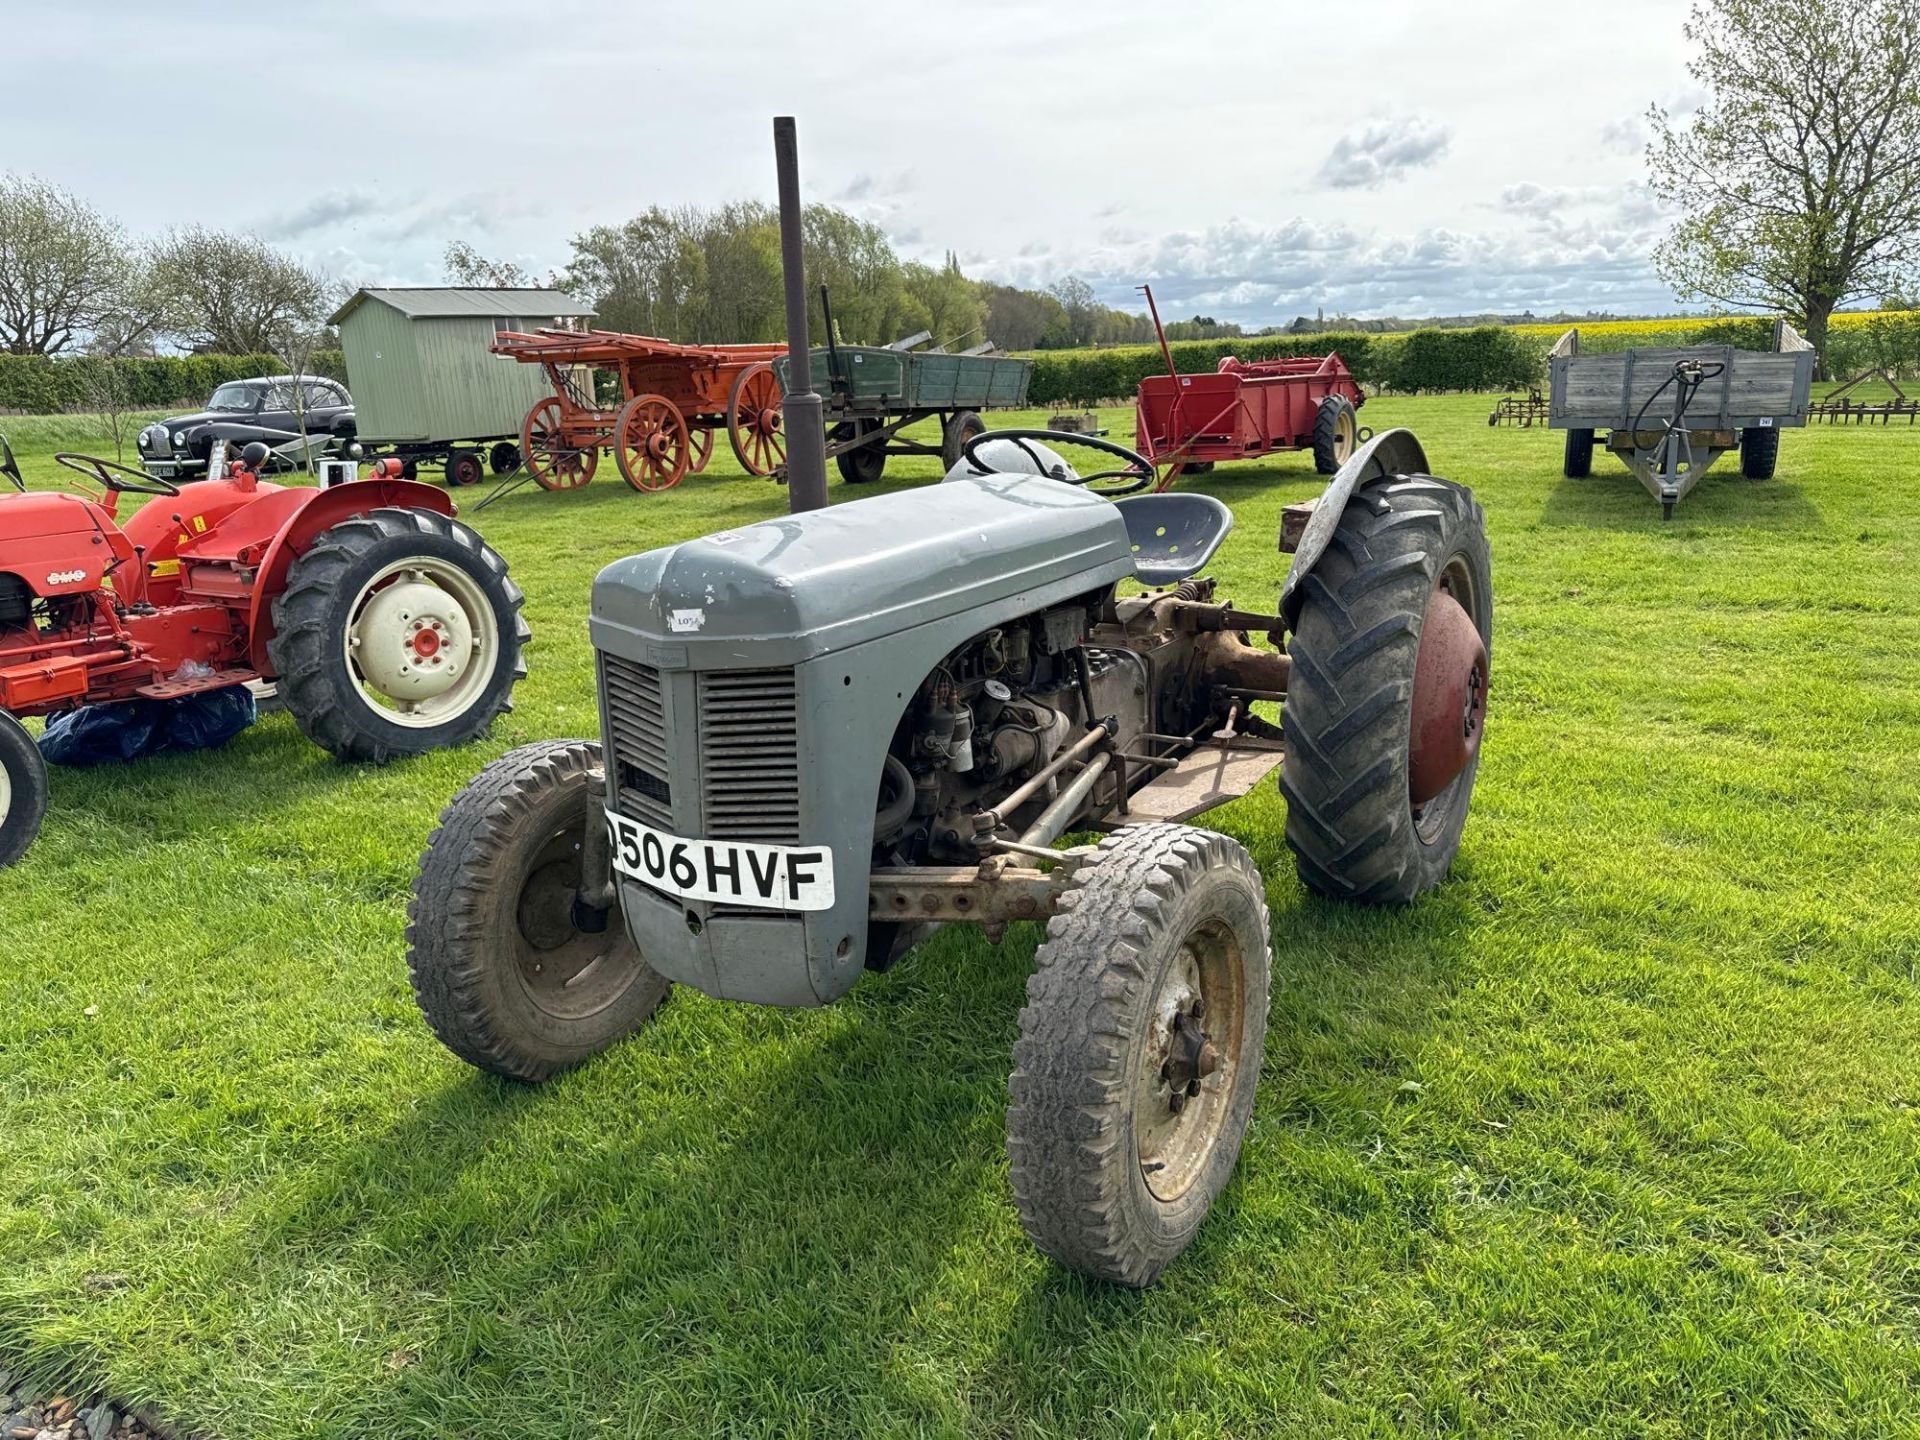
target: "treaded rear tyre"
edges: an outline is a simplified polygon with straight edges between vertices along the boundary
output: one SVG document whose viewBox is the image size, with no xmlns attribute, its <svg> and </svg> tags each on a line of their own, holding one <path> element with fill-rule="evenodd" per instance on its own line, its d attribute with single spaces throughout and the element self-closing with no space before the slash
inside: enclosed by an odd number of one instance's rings
<svg viewBox="0 0 1920 1440">
<path fill-rule="evenodd" d="M 1327 395 L 1320 402 L 1316 414 L 1312 445 L 1316 471 L 1324 475 L 1334 475 L 1357 448 L 1357 416 L 1353 404 L 1342 395 Z"/>
<path fill-rule="evenodd" d="M 271 604 L 275 635 L 266 648 L 282 700 L 304 734 L 339 758 L 377 762 L 465 743 L 484 733 L 499 714 L 511 709 L 511 689 L 527 673 L 522 653 L 531 633 L 521 613 L 525 597 L 509 577 L 506 562 L 471 529 L 436 511 L 384 507 L 340 522 L 322 533 L 290 569 L 284 590 Z M 348 640 L 361 590 L 384 570 L 410 558 L 465 575 L 491 612 L 497 642 L 479 661 L 489 667 L 484 683 L 474 687 L 470 704 L 435 725 L 401 724 L 369 696 L 347 660 Z"/>
<path fill-rule="evenodd" d="M 1125 828 L 1105 839 L 1075 874 L 1037 954 L 1015 1048 L 1007 1123 L 1011 1186 L 1022 1226 L 1037 1247 L 1059 1262 L 1105 1281 L 1136 1287 L 1149 1285 L 1190 1242 L 1233 1171 L 1254 1102 L 1263 1054 L 1271 965 L 1264 884 L 1250 855 L 1226 836 L 1182 825 L 1150 824 Z M 1167 1052 L 1169 1004 L 1179 998 L 1190 955 L 1196 973 L 1219 977 L 1201 1017 L 1220 1061 L 1173 1110 L 1161 1063 Z"/>
<path fill-rule="evenodd" d="M 1569 429 L 1565 435 L 1563 458 L 1563 475 L 1567 478 L 1587 478 L 1591 473 L 1595 433 L 1592 429 Z"/>
<path fill-rule="evenodd" d="M 10 714 L 0 710 L 0 869 L 16 863 L 34 843 L 43 822 L 50 794 L 46 762 L 29 732 Z"/>
<path fill-rule="evenodd" d="M 1741 472 L 1746 479 L 1763 480 L 1774 478 L 1780 442 L 1780 429 L 1773 427 L 1749 427 L 1742 430 L 1739 441 Z"/>
<path fill-rule="evenodd" d="M 1414 672 L 1424 621 L 1441 575 L 1460 576 L 1454 597 L 1472 620 L 1490 655 L 1492 630 L 1491 570 L 1482 509 L 1465 487 L 1426 475 L 1394 475 L 1364 483 L 1351 494 L 1325 553 L 1304 582 L 1301 607 L 1288 646 L 1292 669 L 1282 716 L 1286 745 L 1280 783 L 1288 804 L 1286 836 L 1303 883 L 1322 895 L 1365 903 L 1407 903 L 1443 880 L 1456 854 L 1478 765 L 1478 750 L 1450 786 L 1416 813 L 1410 799 L 1410 745 Z"/>
<path fill-rule="evenodd" d="M 580 881 L 580 839 L 590 818 L 588 774 L 599 766 L 599 745 L 581 739 L 522 746 L 488 766 L 446 806 L 423 854 L 408 911 L 408 965 L 416 1000 L 434 1033 L 451 1051 L 477 1068 L 534 1083 L 582 1062 L 626 1035 L 652 1015 L 668 992 L 669 982 L 644 963 L 616 908 L 599 935 L 579 931 L 567 902 Z"/>
</svg>

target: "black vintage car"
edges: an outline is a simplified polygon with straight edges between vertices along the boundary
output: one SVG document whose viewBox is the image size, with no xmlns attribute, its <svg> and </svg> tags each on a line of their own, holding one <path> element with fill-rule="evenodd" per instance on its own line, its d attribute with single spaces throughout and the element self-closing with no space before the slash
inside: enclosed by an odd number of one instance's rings
<svg viewBox="0 0 1920 1440">
<path fill-rule="evenodd" d="M 224 439 L 232 456 L 254 440 L 267 444 L 272 454 L 268 468 L 300 466 L 308 449 L 317 457 L 347 450 L 354 440 L 354 401 L 342 384 L 321 377 L 285 375 L 233 381 L 217 387 L 203 412 L 160 420 L 140 431 L 138 449 L 144 469 L 157 476 L 171 478 L 204 473 L 215 441 Z"/>
</svg>

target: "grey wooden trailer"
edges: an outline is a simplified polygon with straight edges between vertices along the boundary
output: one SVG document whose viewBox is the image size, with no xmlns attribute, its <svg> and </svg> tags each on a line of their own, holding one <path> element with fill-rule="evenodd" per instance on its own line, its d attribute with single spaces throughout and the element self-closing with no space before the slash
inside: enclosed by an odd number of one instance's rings
<svg viewBox="0 0 1920 1440">
<path fill-rule="evenodd" d="M 1621 458 L 1660 504 L 1666 519 L 1724 452 L 1739 448 L 1743 475 L 1751 479 L 1770 479 L 1776 468 L 1780 429 L 1806 425 L 1815 355 L 1811 346 L 1784 321 L 1776 321 L 1772 351 L 1743 350 L 1729 345 L 1636 348 L 1621 352 L 1581 355 L 1578 328 L 1569 329 L 1549 351 L 1549 425 L 1566 432 L 1563 473 L 1571 479 L 1589 475 L 1596 435 L 1606 431 L 1605 448 Z"/>
</svg>

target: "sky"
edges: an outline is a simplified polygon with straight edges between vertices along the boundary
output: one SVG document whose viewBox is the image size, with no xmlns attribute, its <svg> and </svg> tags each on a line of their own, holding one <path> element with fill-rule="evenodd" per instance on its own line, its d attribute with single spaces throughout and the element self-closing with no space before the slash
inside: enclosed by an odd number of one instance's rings
<svg viewBox="0 0 1920 1440">
<path fill-rule="evenodd" d="M 1673 220 L 1645 191 L 1644 116 L 1650 103 L 1683 113 L 1702 99 L 1687 74 L 1680 0 L 1516 6 L 1509 0 L 1376 0 L 1361 6 L 1274 0 L 833 3 L 444 0 L 317 0 L 295 7 L 195 0 L 0 0 L 9 64 L 0 95 L 0 167 L 54 180 L 143 236 L 191 222 L 254 232 L 350 284 L 439 284 L 445 246 L 455 239 L 543 274 L 566 261 L 570 236 L 646 208 L 774 196 L 771 117 L 797 116 L 803 193 L 879 223 L 903 255 L 936 262 L 951 249 L 971 277 L 1035 286 L 1078 274 L 1108 303 L 1140 309 L 1135 285 L 1151 281 L 1166 317 L 1202 313 L 1257 328 L 1313 313 L 1414 317 L 1490 311 L 1668 313 L 1684 308 L 1653 273 L 1648 253 Z"/>
</svg>

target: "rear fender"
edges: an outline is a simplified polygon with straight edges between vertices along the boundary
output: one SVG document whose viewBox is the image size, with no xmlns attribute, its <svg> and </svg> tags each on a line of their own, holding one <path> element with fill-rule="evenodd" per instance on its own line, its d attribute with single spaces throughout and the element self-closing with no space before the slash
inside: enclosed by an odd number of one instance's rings
<svg viewBox="0 0 1920 1440">
<path fill-rule="evenodd" d="M 368 479 L 324 489 L 281 491 L 308 497 L 299 511 L 287 517 L 261 560 L 249 604 L 247 617 L 250 663 L 261 675 L 272 677 L 266 646 L 272 637 L 271 604 L 284 589 L 290 567 L 322 533 L 345 520 L 385 508 L 423 509 L 452 517 L 457 509 L 446 493 L 426 484 L 402 480 Z"/>
<path fill-rule="evenodd" d="M 1333 477 L 1324 492 L 1316 500 L 1281 591 L 1280 611 L 1290 630 L 1297 620 L 1302 586 L 1323 555 L 1349 499 L 1362 483 L 1394 474 L 1428 474 L 1430 466 L 1422 446 L 1412 432 L 1402 427 L 1383 431 L 1361 446 Z"/>
</svg>

